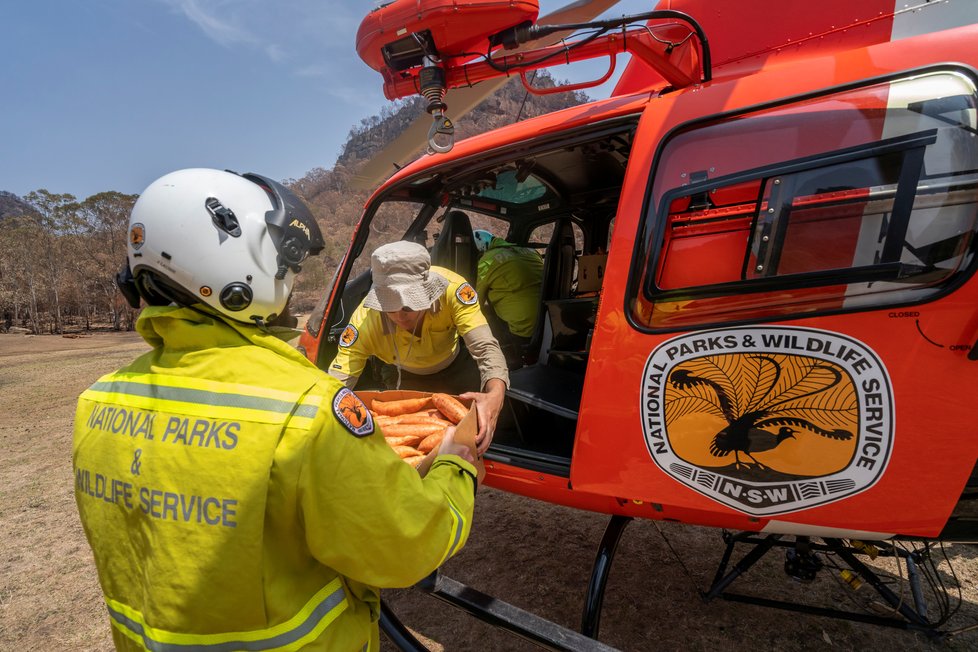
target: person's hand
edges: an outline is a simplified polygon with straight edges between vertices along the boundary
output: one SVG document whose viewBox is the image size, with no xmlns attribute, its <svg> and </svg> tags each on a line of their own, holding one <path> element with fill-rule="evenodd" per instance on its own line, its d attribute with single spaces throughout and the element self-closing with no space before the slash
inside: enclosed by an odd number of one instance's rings
<svg viewBox="0 0 978 652">
<path fill-rule="evenodd" d="M 480 456 L 485 453 L 491 443 L 492 439 L 505 396 L 505 383 L 500 379 L 493 378 L 486 383 L 485 392 L 468 392 L 460 395 L 460 398 L 474 401 L 477 412 L 479 429 L 476 439 L 477 449 Z"/>
<path fill-rule="evenodd" d="M 473 464 L 475 463 L 474 456 L 470 447 L 455 441 L 456 428 L 453 426 L 449 426 L 441 443 L 438 450 L 438 455 L 456 455 Z"/>
</svg>

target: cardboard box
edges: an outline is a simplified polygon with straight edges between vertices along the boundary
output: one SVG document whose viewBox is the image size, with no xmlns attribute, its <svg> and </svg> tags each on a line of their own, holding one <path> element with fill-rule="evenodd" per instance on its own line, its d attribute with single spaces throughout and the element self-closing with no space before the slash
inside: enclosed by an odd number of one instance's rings
<svg viewBox="0 0 978 652">
<path fill-rule="evenodd" d="M 599 291 L 602 285 L 607 258 L 607 254 L 595 254 L 593 255 L 583 255 L 578 258 L 578 266 L 577 293 Z"/>
<path fill-rule="evenodd" d="M 469 446 L 475 460 L 478 480 L 480 485 L 485 475 L 485 467 L 483 461 L 477 452 L 475 441 L 478 430 L 476 409 L 470 402 L 455 396 L 453 397 L 469 407 L 468 413 L 456 427 L 455 441 Z M 430 396 L 431 392 L 425 392 L 402 390 L 393 390 L 389 391 L 357 391 L 357 395 L 365 402 L 368 408 L 372 409 L 372 400 L 390 401 Z M 437 455 L 437 448 L 427 455 L 419 465 L 418 470 L 422 477 L 426 474 Z"/>
</svg>

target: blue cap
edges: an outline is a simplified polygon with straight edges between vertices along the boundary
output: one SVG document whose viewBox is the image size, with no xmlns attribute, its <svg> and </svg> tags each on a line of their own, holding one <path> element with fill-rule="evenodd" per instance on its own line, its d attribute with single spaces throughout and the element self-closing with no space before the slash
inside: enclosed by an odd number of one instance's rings
<svg viewBox="0 0 978 652">
<path fill-rule="evenodd" d="M 492 233 L 483 229 L 478 229 L 473 231 L 476 248 L 481 252 L 485 252 L 488 248 L 491 242 L 494 237 Z"/>
</svg>

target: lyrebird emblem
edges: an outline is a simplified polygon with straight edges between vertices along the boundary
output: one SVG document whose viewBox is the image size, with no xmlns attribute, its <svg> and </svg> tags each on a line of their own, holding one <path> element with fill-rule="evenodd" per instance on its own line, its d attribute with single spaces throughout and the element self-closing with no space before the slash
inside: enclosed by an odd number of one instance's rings
<svg viewBox="0 0 978 652">
<path fill-rule="evenodd" d="M 851 440 L 854 434 L 849 428 L 856 416 L 856 405 L 850 388 L 837 368 L 810 358 L 793 358 L 791 365 L 784 356 L 752 355 L 740 357 L 741 366 L 735 373 L 729 356 L 710 356 L 688 361 L 670 373 L 669 382 L 676 391 L 667 403 L 668 422 L 696 412 L 722 417 L 728 424 L 714 435 L 709 445 L 709 452 L 715 459 L 734 455 L 733 467 L 738 470 L 753 468 L 763 470 L 769 468 L 756 458 L 755 454 L 775 449 L 786 440 L 810 433 L 833 440 Z"/>
</svg>

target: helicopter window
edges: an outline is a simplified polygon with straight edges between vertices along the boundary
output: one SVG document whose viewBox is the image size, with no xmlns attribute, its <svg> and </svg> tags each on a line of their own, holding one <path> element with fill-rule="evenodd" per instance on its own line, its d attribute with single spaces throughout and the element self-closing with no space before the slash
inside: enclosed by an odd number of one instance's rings
<svg viewBox="0 0 978 652">
<path fill-rule="evenodd" d="M 510 226 L 508 222 L 490 216 L 478 214 L 474 214 L 469 217 L 471 217 L 473 229 L 478 229 L 485 230 L 491 233 L 495 236 L 507 238 Z"/>
<path fill-rule="evenodd" d="M 523 204 L 537 200 L 545 196 L 548 191 L 548 187 L 533 175 L 525 176 L 521 170 L 514 169 L 501 172 L 497 175 L 495 187 L 486 187 L 477 193 L 478 197 L 492 199 L 511 204 Z"/>
<path fill-rule="evenodd" d="M 906 157 L 899 152 L 884 155 L 767 179 L 744 273 L 745 278 L 765 278 L 791 274 L 862 267 L 885 262 L 898 262 L 895 255 L 884 261 L 887 241 L 905 237 L 905 229 L 887 228 L 881 223 L 885 215 L 895 216 L 899 208 L 894 205 Z M 875 242 L 859 244 L 860 232 L 876 234 Z M 915 169 L 907 173 L 919 176 L 919 157 Z M 906 167 L 914 165 L 908 161 Z"/>
<path fill-rule="evenodd" d="M 667 168 L 677 163 L 689 172 L 674 175 L 684 181 L 668 190 L 657 173 L 654 192 L 662 192 L 657 220 L 648 224 L 655 254 L 647 265 L 643 292 L 633 304 L 635 321 L 657 329 L 865 308 L 932 298 L 974 263 L 973 241 L 978 225 L 978 144 L 975 139 L 978 102 L 973 81 L 958 73 L 940 72 L 871 86 L 708 125 L 668 142 L 659 157 Z M 814 139 L 801 137 L 808 125 L 833 125 Z M 741 155 L 763 165 L 741 171 Z M 718 169 L 728 173 L 710 180 Z M 782 163 L 770 160 L 779 153 Z"/>
<path fill-rule="evenodd" d="M 528 246 L 540 249 L 545 249 L 552 239 L 555 227 L 558 222 L 548 222 L 534 228 L 531 232 L 528 241 Z M 584 245 L 584 235 L 581 227 L 577 224 L 572 222 L 571 226 L 574 234 L 576 253 L 580 253 L 583 249 Z"/>
<path fill-rule="evenodd" d="M 550 222 L 545 224 L 535 227 L 531 233 L 529 239 L 530 243 L 540 244 L 545 247 L 551 240 L 556 222 Z"/>
<path fill-rule="evenodd" d="M 462 211 L 468 215 L 473 230 L 485 230 L 499 237 L 508 238 L 510 227 L 509 222 L 498 218 L 470 211 Z M 430 249 L 438 239 L 446 214 L 451 211 L 459 209 L 450 206 L 439 214 L 430 222 L 426 231 L 426 246 Z"/>
<path fill-rule="evenodd" d="M 380 204 L 367 225 L 369 229 L 369 235 L 361 253 L 353 265 L 350 275 L 351 279 L 370 269 L 370 257 L 373 251 L 379 246 L 403 239 L 409 227 L 418 215 L 421 204 L 401 201 L 387 201 Z"/>
</svg>

